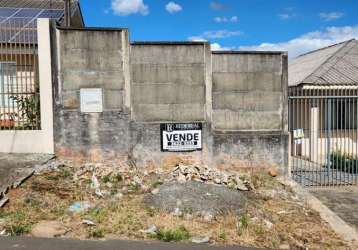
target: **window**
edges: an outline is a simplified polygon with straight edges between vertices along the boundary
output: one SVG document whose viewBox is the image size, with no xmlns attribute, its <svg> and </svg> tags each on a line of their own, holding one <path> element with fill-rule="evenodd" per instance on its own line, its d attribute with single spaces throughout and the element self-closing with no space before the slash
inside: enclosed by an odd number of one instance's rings
<svg viewBox="0 0 358 250">
<path fill-rule="evenodd" d="M 331 105 L 331 129 L 337 129 L 341 130 L 348 129 L 357 129 L 357 100 L 347 99 L 340 99 L 336 100 L 332 100 Z"/>
<path fill-rule="evenodd" d="M 14 62 L 0 62 L 0 107 L 4 108 L 7 107 L 12 107 L 16 106 L 14 102 L 10 97 L 14 93 L 16 84 L 16 63 Z"/>
</svg>

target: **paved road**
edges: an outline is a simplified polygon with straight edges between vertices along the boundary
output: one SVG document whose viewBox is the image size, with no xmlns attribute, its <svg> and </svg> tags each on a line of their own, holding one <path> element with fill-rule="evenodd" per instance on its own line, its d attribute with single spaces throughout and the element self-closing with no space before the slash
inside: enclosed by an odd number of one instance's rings
<svg viewBox="0 0 358 250">
<path fill-rule="evenodd" d="M 238 247 L 213 247 L 208 245 L 192 244 L 161 243 L 155 242 L 155 243 L 132 241 L 88 241 L 57 239 L 44 239 L 38 238 L 16 237 L 0 237 L 0 250 L 15 250 L 19 249 L 34 250 L 98 250 L 96 249 L 105 250 L 164 250 L 168 249 L 173 250 L 255 250 L 254 248 Z"/>
</svg>

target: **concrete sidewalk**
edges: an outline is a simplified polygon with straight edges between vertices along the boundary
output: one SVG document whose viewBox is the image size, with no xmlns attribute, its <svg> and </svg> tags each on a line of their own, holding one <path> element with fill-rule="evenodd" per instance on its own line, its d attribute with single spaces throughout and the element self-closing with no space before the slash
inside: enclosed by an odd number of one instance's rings
<svg viewBox="0 0 358 250">
<path fill-rule="evenodd" d="M 335 213 L 342 219 L 347 223 L 358 231 L 358 186 L 349 186 L 345 187 L 341 187 L 321 188 L 313 188 L 309 191 L 325 205 Z"/>
<path fill-rule="evenodd" d="M 26 178 L 34 172 L 33 167 L 38 164 L 43 164 L 50 160 L 50 159 L 54 157 L 53 155 L 39 154 L 10 154 L 0 153 L 0 199 L 2 193 L 5 192 L 7 188 L 13 185 L 14 183 L 19 182 L 19 183 L 25 178 Z"/>
<path fill-rule="evenodd" d="M 3 250 L 19 249 L 34 250 L 98 250 L 96 249 L 105 250 L 164 250 L 168 249 L 173 250 L 255 250 L 255 248 L 239 247 L 214 247 L 209 245 L 169 243 L 153 242 L 125 241 L 114 240 L 106 241 L 84 241 L 78 240 L 58 239 L 44 239 L 40 238 L 18 237 L 0 237 L 0 249 Z"/>
</svg>

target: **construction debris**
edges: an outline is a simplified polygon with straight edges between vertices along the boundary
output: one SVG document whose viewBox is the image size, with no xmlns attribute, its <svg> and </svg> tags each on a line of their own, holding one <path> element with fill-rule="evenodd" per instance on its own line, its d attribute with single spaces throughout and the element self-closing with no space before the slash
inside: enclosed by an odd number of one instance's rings
<svg viewBox="0 0 358 250">
<path fill-rule="evenodd" d="M 10 234 L 6 232 L 6 229 L 4 229 L 0 232 L 0 236 L 10 236 Z"/>
<path fill-rule="evenodd" d="M 243 175 L 235 173 L 231 173 L 223 171 L 213 168 L 209 168 L 208 166 L 186 165 L 179 164 L 172 172 L 172 179 L 180 183 L 184 183 L 188 181 L 194 181 L 208 184 L 212 184 L 226 186 L 230 188 L 239 190 L 240 191 L 248 191 L 254 188 L 251 186 L 248 176 Z"/>
<path fill-rule="evenodd" d="M 192 243 L 202 244 L 209 243 L 210 239 L 208 236 L 203 237 L 197 236 L 198 237 L 193 237 L 191 241 L 192 241 Z"/>
<path fill-rule="evenodd" d="M 271 177 L 277 177 L 278 175 L 278 174 L 277 170 L 273 169 L 270 169 L 268 173 Z"/>
<path fill-rule="evenodd" d="M 19 169 L 18 172 L 18 176 L 14 182 L 13 182 L 12 186 L 13 188 L 17 188 L 19 186 L 26 180 L 30 177 L 32 176 L 35 171 L 32 169 Z"/>
<path fill-rule="evenodd" d="M 93 221 L 84 219 L 83 221 L 82 219 L 82 224 L 84 224 L 90 226 L 95 226 L 96 225 Z"/>
<path fill-rule="evenodd" d="M 0 201 L 0 208 L 2 208 L 9 200 L 9 198 L 8 197 L 4 195 Z"/>
</svg>

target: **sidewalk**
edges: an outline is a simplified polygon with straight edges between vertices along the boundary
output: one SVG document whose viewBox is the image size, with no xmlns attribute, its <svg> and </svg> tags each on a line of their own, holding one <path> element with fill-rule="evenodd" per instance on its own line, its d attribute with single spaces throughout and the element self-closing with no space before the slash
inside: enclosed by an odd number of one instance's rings
<svg viewBox="0 0 358 250">
<path fill-rule="evenodd" d="M 105 250 L 164 250 L 168 249 L 173 250 L 255 250 L 255 248 L 237 247 L 213 247 L 208 245 L 190 244 L 169 243 L 153 242 L 125 241 L 112 240 L 110 241 L 83 241 L 79 240 L 57 239 L 44 239 L 40 238 L 18 237 L 1 237 L 0 242 L 1 250 L 19 249 L 34 250 L 83 250 L 94 250 L 98 249 Z"/>
<path fill-rule="evenodd" d="M 324 204 L 346 222 L 353 227 L 358 231 L 358 187 L 354 186 L 349 186 L 347 187 L 325 188 L 320 188 L 310 189 L 310 192 Z"/>
<path fill-rule="evenodd" d="M 42 164 L 50 160 L 54 156 L 43 154 L 10 154 L 0 153 L 0 199 L 1 197 L 1 193 L 5 192 L 7 189 L 15 183 L 20 184 L 23 179 L 25 179 L 33 173 L 33 167 L 38 164 Z"/>
</svg>

